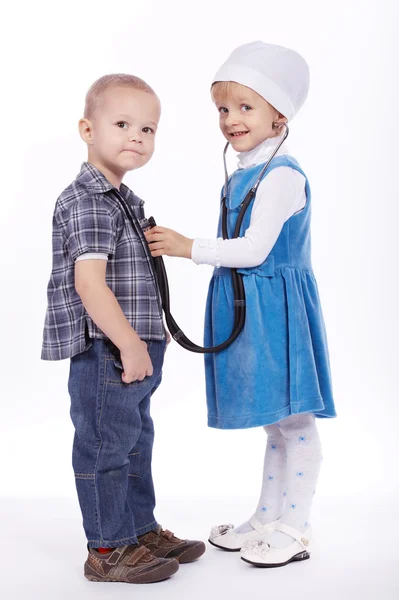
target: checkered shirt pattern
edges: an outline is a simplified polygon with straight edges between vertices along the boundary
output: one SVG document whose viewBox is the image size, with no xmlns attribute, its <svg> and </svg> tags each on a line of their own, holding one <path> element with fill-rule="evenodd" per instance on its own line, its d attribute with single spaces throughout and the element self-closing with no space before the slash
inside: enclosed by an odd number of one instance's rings
<svg viewBox="0 0 399 600">
<path fill-rule="evenodd" d="M 74 269 L 76 258 L 85 253 L 102 253 L 108 255 L 106 282 L 115 295 L 129 323 L 143 340 L 161 340 L 165 338 L 159 292 L 148 247 L 138 220 L 144 218 L 143 202 L 126 185 L 121 184 L 120 190 L 114 187 L 98 169 L 86 161 L 74 182 L 66 188 L 57 200 L 53 217 L 53 258 L 52 271 L 47 291 L 48 302 L 43 337 L 42 360 L 59 360 L 71 357 L 88 349 L 91 344 L 90 339 L 106 337 L 88 315 L 75 289 Z M 122 208 L 120 196 L 129 205 L 133 217 L 134 227 Z"/>
</svg>

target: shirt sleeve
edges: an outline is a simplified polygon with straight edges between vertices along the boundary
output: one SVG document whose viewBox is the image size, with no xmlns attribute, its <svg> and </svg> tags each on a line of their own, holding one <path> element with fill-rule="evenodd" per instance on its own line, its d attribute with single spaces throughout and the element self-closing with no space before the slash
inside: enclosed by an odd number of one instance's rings
<svg viewBox="0 0 399 600">
<path fill-rule="evenodd" d="M 90 197 L 80 198 L 73 206 L 68 215 L 65 230 L 66 241 L 72 258 L 76 261 L 78 257 L 87 253 L 103 254 L 108 257 L 115 254 L 117 241 L 119 235 L 120 227 L 117 223 L 117 218 L 114 210 L 101 198 L 94 197 Z"/>
<path fill-rule="evenodd" d="M 192 260 L 197 264 L 209 264 L 217 267 L 244 268 L 254 267 L 264 262 L 275 244 L 286 220 L 304 207 L 306 203 L 305 182 L 303 175 L 290 167 L 277 167 L 259 184 L 251 216 L 250 224 L 243 237 L 229 240 L 217 239 L 194 239 L 192 251 Z"/>
</svg>

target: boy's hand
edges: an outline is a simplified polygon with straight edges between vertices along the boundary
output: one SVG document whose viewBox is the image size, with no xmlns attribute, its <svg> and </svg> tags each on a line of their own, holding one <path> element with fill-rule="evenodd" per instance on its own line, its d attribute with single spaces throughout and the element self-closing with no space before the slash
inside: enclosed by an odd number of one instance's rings
<svg viewBox="0 0 399 600">
<path fill-rule="evenodd" d="M 122 364 L 124 369 L 122 376 L 122 381 L 127 384 L 136 381 L 142 381 L 147 376 L 151 376 L 153 373 L 153 367 L 147 348 L 147 344 L 138 338 L 133 340 L 131 344 L 126 348 L 120 350 Z"/>
<path fill-rule="evenodd" d="M 89 259 L 75 262 L 75 288 L 87 312 L 96 324 L 120 351 L 123 369 L 122 378 L 123 383 L 130 383 L 137 380 L 142 381 L 145 377 L 153 375 L 153 369 L 146 343 L 141 340 L 126 318 L 115 296 L 106 283 L 106 275 L 107 261 L 100 259 Z"/>
<path fill-rule="evenodd" d="M 153 257 L 156 257 L 164 255 L 170 256 L 187 258 L 191 259 L 193 240 L 182 235 L 173 230 L 158 226 L 156 226 L 145 233 L 147 241 L 150 245 L 150 250 Z"/>
</svg>

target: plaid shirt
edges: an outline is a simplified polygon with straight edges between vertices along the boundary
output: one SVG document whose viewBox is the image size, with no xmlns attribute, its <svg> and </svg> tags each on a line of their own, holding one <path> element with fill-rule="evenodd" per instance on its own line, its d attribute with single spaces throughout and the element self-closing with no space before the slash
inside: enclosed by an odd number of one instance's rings
<svg viewBox="0 0 399 600">
<path fill-rule="evenodd" d="M 74 182 L 66 188 L 57 201 L 53 217 L 53 265 L 47 292 L 48 304 L 43 335 L 42 360 L 59 360 L 71 357 L 88 349 L 91 344 L 90 339 L 106 337 L 88 315 L 75 288 L 74 268 L 76 259 L 85 252 L 108 254 L 106 282 L 115 295 L 127 319 L 142 340 L 163 340 L 165 336 L 159 293 L 147 244 L 137 219 L 144 218 L 143 202 L 123 183 L 118 191 L 97 168 L 86 162 Z M 122 197 L 131 208 L 134 216 L 135 228 L 125 214 L 117 196 Z"/>
</svg>

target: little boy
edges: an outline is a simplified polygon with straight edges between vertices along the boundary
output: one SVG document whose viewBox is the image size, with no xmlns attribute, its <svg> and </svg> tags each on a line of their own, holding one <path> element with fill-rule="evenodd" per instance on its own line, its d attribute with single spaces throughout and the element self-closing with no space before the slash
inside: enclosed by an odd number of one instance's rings
<svg viewBox="0 0 399 600">
<path fill-rule="evenodd" d="M 122 181 L 126 172 L 142 167 L 149 161 L 154 151 L 154 140 L 160 116 L 160 102 L 154 91 L 142 80 L 134 76 L 117 74 L 101 77 L 87 92 L 84 116 L 79 122 L 80 135 L 88 147 L 88 158 L 74 182 L 66 188 L 57 201 L 53 219 L 53 267 L 48 289 L 48 306 L 45 323 L 42 356 L 44 360 L 70 359 L 69 391 L 71 399 L 71 416 L 75 429 L 73 452 L 73 467 L 89 552 L 83 573 L 89 580 L 143 583 L 164 580 L 176 572 L 180 563 L 196 560 L 206 551 L 203 542 L 182 540 L 158 525 L 154 517 L 155 498 L 151 470 L 154 431 L 150 411 L 150 400 L 161 381 L 163 359 L 166 343 L 158 290 L 150 254 L 139 222 L 144 218 L 143 202 Z"/>
</svg>

